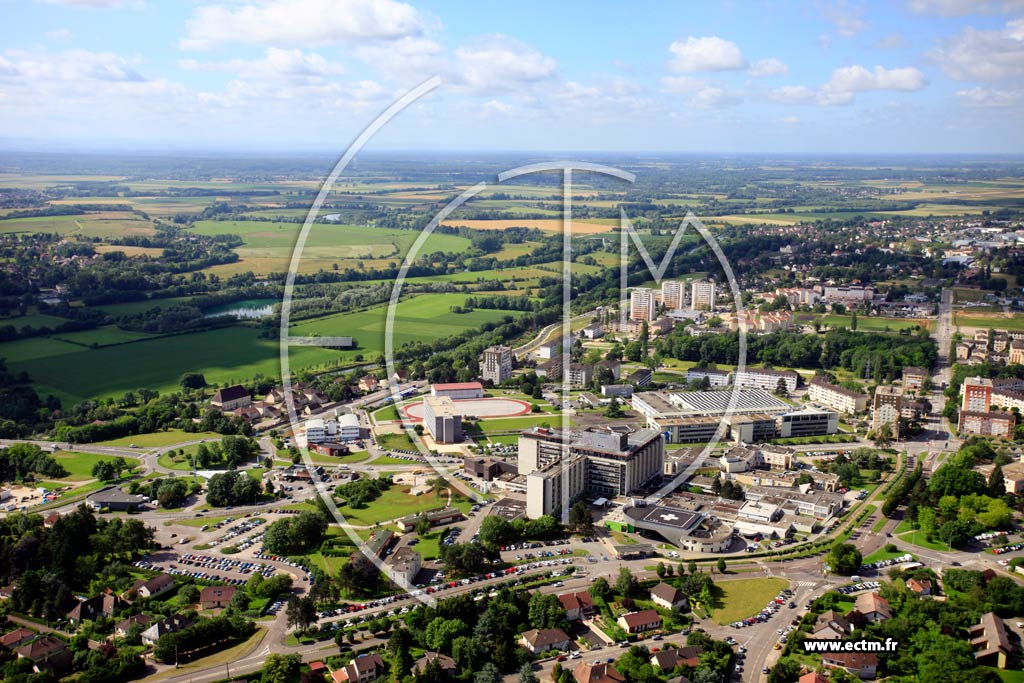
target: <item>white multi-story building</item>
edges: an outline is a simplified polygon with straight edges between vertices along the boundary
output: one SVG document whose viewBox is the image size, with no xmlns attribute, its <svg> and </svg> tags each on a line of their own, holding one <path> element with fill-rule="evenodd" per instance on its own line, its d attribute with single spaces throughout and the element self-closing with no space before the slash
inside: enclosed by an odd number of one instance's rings
<svg viewBox="0 0 1024 683">
<path fill-rule="evenodd" d="M 676 310 L 685 308 L 686 286 L 684 283 L 676 281 L 666 281 L 662 283 L 661 292 L 662 303 L 666 310 Z"/>
<path fill-rule="evenodd" d="M 490 381 L 495 385 L 500 385 L 512 377 L 512 348 L 502 345 L 489 347 L 483 351 L 481 362 L 481 378 L 485 381 Z"/>
<path fill-rule="evenodd" d="M 426 428 L 437 443 L 458 443 L 462 441 L 461 415 L 457 410 L 452 399 L 446 396 L 436 397 L 432 396 L 424 398 L 424 414 L 423 421 Z"/>
<path fill-rule="evenodd" d="M 729 385 L 732 379 L 732 373 L 728 371 L 710 368 L 700 367 L 694 367 L 687 370 L 687 382 L 699 382 L 706 378 L 710 388 L 721 388 Z"/>
<path fill-rule="evenodd" d="M 602 429 L 565 432 L 543 428 L 535 428 L 522 432 L 519 439 L 519 474 L 527 476 L 527 515 L 532 518 L 546 514 L 559 514 L 568 509 L 568 505 L 583 492 L 609 497 L 629 494 L 661 475 L 664 461 L 664 439 L 659 431 L 646 429 L 631 433 Z"/>
<path fill-rule="evenodd" d="M 759 388 L 771 392 L 777 391 L 779 385 L 779 381 L 782 380 L 787 392 L 792 392 L 796 390 L 799 375 L 793 371 L 780 371 L 764 369 L 751 369 L 747 368 L 742 371 L 737 370 L 734 374 L 734 384 L 740 388 Z"/>
<path fill-rule="evenodd" d="M 867 409 L 868 395 L 854 391 L 852 391 L 831 383 L 820 377 L 815 377 L 809 384 L 808 397 L 812 401 L 846 414 L 851 414 L 863 412 Z"/>
<path fill-rule="evenodd" d="M 638 321 L 651 321 L 655 319 L 656 315 L 657 302 L 654 290 L 643 288 L 633 288 L 630 294 L 630 319 Z"/>
<path fill-rule="evenodd" d="M 712 281 L 692 282 L 691 289 L 691 299 L 690 308 L 694 310 L 714 310 L 716 301 L 716 284 Z"/>
</svg>

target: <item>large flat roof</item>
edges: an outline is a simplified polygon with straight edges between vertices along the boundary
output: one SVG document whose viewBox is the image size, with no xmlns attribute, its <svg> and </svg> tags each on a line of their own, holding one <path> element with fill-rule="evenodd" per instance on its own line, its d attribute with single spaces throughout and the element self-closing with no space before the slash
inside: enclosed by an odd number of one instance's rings
<svg viewBox="0 0 1024 683">
<path fill-rule="evenodd" d="M 701 513 L 668 506 L 654 505 L 642 507 L 629 507 L 624 510 L 625 515 L 638 522 L 667 527 L 684 531 L 696 526 L 703 517 Z"/>
</svg>

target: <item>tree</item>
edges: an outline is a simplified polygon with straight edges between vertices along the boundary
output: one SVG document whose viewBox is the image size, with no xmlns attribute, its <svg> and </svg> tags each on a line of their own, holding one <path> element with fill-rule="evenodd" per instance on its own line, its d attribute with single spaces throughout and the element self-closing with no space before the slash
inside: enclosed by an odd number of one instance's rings
<svg viewBox="0 0 1024 683">
<path fill-rule="evenodd" d="M 727 564 L 725 558 L 719 558 L 717 561 L 717 569 L 720 574 L 726 573 L 727 568 Z"/>
<path fill-rule="evenodd" d="M 195 372 L 187 372 L 182 375 L 179 381 L 179 385 L 185 390 L 196 389 L 200 389 L 208 385 L 203 374 Z"/>
<path fill-rule="evenodd" d="M 887 448 L 892 442 L 892 425 L 887 422 L 875 431 L 875 445 L 881 448 Z"/>
<path fill-rule="evenodd" d="M 574 504 L 570 510 L 568 518 L 568 525 L 573 532 L 578 533 L 589 533 L 593 528 L 593 517 L 586 505 L 582 500 Z"/>
<path fill-rule="evenodd" d="M 666 571 L 666 566 L 663 562 L 659 562 L 656 567 L 656 572 L 659 578 L 663 579 L 666 575 L 667 569 Z"/>
<path fill-rule="evenodd" d="M 502 677 L 501 673 L 497 666 L 492 662 L 488 662 L 474 675 L 473 682 L 476 683 L 501 683 Z"/>
<path fill-rule="evenodd" d="M 520 669 L 519 678 L 519 683 L 538 683 L 538 678 L 533 671 L 532 665 L 528 662 L 524 662 Z"/>
<path fill-rule="evenodd" d="M 997 465 L 993 470 L 989 478 L 988 483 L 989 495 L 996 497 L 1001 497 L 1006 494 L 1005 480 L 1002 467 Z"/>
<path fill-rule="evenodd" d="M 447 651 L 454 639 L 460 636 L 468 635 L 469 629 L 461 619 L 447 619 L 439 618 L 431 621 L 426 627 L 424 636 L 427 647 L 436 651 Z"/>
<path fill-rule="evenodd" d="M 278 654 L 274 653 L 267 656 L 264 662 L 261 679 L 262 683 L 288 683 L 298 672 L 301 665 L 301 657 L 297 654 Z"/>
<path fill-rule="evenodd" d="M 317 621 L 315 602 L 308 596 L 299 597 L 293 596 L 288 600 L 286 610 L 287 622 L 289 626 L 294 627 L 299 631 L 303 631 Z"/>
<path fill-rule="evenodd" d="M 612 398 L 605 411 L 603 416 L 614 419 L 623 417 L 625 413 L 622 409 L 616 397 L 612 397 Z"/>
<path fill-rule="evenodd" d="M 607 580 L 603 577 L 598 577 L 591 586 L 589 590 L 590 595 L 594 598 L 606 601 L 612 596 L 612 590 Z"/>
<path fill-rule="evenodd" d="M 698 572 L 698 567 L 696 561 L 690 560 L 688 564 L 688 572 L 692 575 Z"/>
<path fill-rule="evenodd" d="M 856 573 L 859 569 L 862 563 L 862 556 L 860 550 L 852 544 L 842 543 L 837 543 L 832 548 L 829 554 L 826 556 L 825 561 L 831 568 L 834 573 L 844 575 L 851 575 Z"/>
<path fill-rule="evenodd" d="M 639 585 L 632 573 L 627 567 L 621 567 L 615 585 L 615 592 L 624 597 L 631 597 L 637 592 Z"/>
</svg>

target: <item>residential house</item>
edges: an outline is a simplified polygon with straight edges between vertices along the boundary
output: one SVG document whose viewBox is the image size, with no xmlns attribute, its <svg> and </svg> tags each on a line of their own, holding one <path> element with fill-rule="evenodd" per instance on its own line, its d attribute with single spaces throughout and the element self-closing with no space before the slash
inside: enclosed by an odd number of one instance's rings
<svg viewBox="0 0 1024 683">
<path fill-rule="evenodd" d="M 211 405 L 220 408 L 221 411 L 226 412 L 232 411 L 236 409 L 248 407 L 251 403 L 251 395 L 247 389 L 240 385 L 231 386 L 219 389 L 214 393 L 211 399 Z"/>
<path fill-rule="evenodd" d="M 358 384 L 359 390 L 365 393 L 370 393 L 376 391 L 379 385 L 379 381 L 377 377 L 369 375 L 361 377 Z"/>
<path fill-rule="evenodd" d="M 65 642 L 49 634 L 47 634 L 17 649 L 16 653 L 19 658 L 30 659 L 33 663 L 33 669 L 38 673 L 45 671 L 60 673 L 65 672 L 71 668 L 73 657 Z"/>
<path fill-rule="evenodd" d="M 227 607 L 236 593 L 236 587 L 232 586 L 209 586 L 202 589 L 200 596 L 200 602 L 203 609 L 211 609 Z"/>
<path fill-rule="evenodd" d="M 573 677 L 577 683 L 625 683 L 625 678 L 611 663 L 587 662 L 581 662 L 573 671 Z"/>
<path fill-rule="evenodd" d="M 803 675 L 798 679 L 798 683 L 829 683 L 829 680 L 816 670 Z"/>
<path fill-rule="evenodd" d="M 145 614 L 136 614 L 124 619 L 115 626 L 115 634 L 119 637 L 126 637 L 129 633 L 133 626 L 137 626 L 144 630 L 148 628 L 154 622 L 154 618 Z"/>
<path fill-rule="evenodd" d="M 193 621 L 181 616 L 175 615 L 153 623 L 141 633 L 142 642 L 147 645 L 154 645 L 163 635 L 180 631 L 193 625 Z"/>
<path fill-rule="evenodd" d="M 911 578 L 906 581 L 907 588 L 919 596 L 927 596 L 932 594 L 932 583 L 930 579 L 920 579 Z"/>
<path fill-rule="evenodd" d="M 146 598 L 151 598 L 156 597 L 165 593 L 173 588 L 175 584 L 172 576 L 168 574 L 160 574 L 155 577 L 145 580 L 140 579 L 134 583 L 131 590 L 135 592 L 139 597 Z"/>
<path fill-rule="evenodd" d="M 876 592 L 862 593 L 856 600 L 854 609 L 868 621 L 874 622 L 878 622 L 890 619 L 892 615 L 891 609 L 889 603 Z"/>
<path fill-rule="evenodd" d="M 34 639 L 38 635 L 34 632 L 24 628 L 19 628 L 15 630 L 0 636 L 0 645 L 7 649 L 12 650 Z"/>
<path fill-rule="evenodd" d="M 560 628 L 552 629 L 532 629 L 523 633 L 520 639 L 520 644 L 533 654 L 539 654 L 551 650 L 568 650 L 572 639 Z"/>
<path fill-rule="evenodd" d="M 685 609 L 688 605 L 687 596 L 676 588 L 666 583 L 662 582 L 651 588 L 650 594 L 651 599 L 654 603 L 667 609 Z"/>
<path fill-rule="evenodd" d="M 564 594 L 557 596 L 566 614 L 567 621 L 576 621 L 588 618 L 594 614 L 594 605 L 593 600 L 589 593 L 585 592 L 577 592 Z"/>
<path fill-rule="evenodd" d="M 970 628 L 968 632 L 971 646 L 974 647 L 976 660 L 982 664 L 1002 669 L 1006 668 L 1008 659 L 1012 652 L 1012 646 L 1009 642 L 1003 620 L 990 611 L 982 615 L 980 623 Z"/>
<path fill-rule="evenodd" d="M 824 639 L 833 640 L 844 638 L 852 631 L 852 627 L 850 623 L 842 614 L 830 609 L 819 616 L 811 633 L 813 639 L 824 640 Z"/>
<path fill-rule="evenodd" d="M 651 609 L 641 611 L 628 613 L 618 618 L 617 623 L 621 627 L 628 633 L 638 633 L 661 628 L 662 621 L 656 610 Z"/>
<path fill-rule="evenodd" d="M 650 660 L 652 665 L 662 671 L 669 671 L 681 665 L 695 667 L 699 665 L 699 657 L 704 650 L 698 646 L 686 646 L 688 647 L 671 648 L 667 647 L 663 650 L 653 653 Z"/>
<path fill-rule="evenodd" d="M 458 669 L 456 662 L 452 658 L 437 652 L 425 651 L 424 656 L 415 661 L 411 671 L 414 676 L 423 672 L 429 664 L 436 661 L 442 672 L 448 678 L 452 678 Z"/>
<path fill-rule="evenodd" d="M 877 654 L 869 652 L 844 652 L 842 653 L 827 653 L 822 655 L 822 663 L 826 668 L 835 669 L 842 669 L 863 679 L 874 679 L 877 672 L 878 658 Z"/>
<path fill-rule="evenodd" d="M 94 620 L 102 616 L 111 616 L 128 605 L 113 593 L 104 593 L 81 601 L 67 613 L 67 618 L 72 625 L 76 627 L 86 620 Z"/>
<path fill-rule="evenodd" d="M 332 672 L 333 683 L 367 683 L 378 679 L 387 673 L 387 668 L 383 660 L 379 655 L 375 654 L 360 654 L 349 664 Z"/>
</svg>

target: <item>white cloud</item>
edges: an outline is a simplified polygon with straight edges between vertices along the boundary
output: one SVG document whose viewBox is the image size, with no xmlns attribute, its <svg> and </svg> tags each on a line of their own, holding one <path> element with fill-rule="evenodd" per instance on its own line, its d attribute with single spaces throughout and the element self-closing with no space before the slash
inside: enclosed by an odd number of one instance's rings
<svg viewBox="0 0 1024 683">
<path fill-rule="evenodd" d="M 728 88 L 720 84 L 686 76 L 669 76 L 662 79 L 662 85 L 665 92 L 682 95 L 684 104 L 694 108 L 709 109 L 722 108 L 740 103 L 743 98 L 743 93 L 738 90 Z"/>
<path fill-rule="evenodd" d="M 747 67 L 747 62 L 738 46 L 734 43 L 716 36 L 703 37 L 697 38 L 690 35 L 685 42 L 675 41 L 669 46 L 669 50 L 674 56 L 669 65 L 670 69 L 677 72 L 688 73 L 707 71 L 717 71 L 740 70 Z"/>
<path fill-rule="evenodd" d="M 980 108 L 992 108 L 1017 107 L 1024 102 L 1024 90 L 996 90 L 976 87 L 971 89 L 957 91 L 956 96 L 967 105 Z"/>
<path fill-rule="evenodd" d="M 45 32 L 45 37 L 52 42 L 64 42 L 70 40 L 73 34 L 66 28 L 59 28 Z"/>
<path fill-rule="evenodd" d="M 80 50 L 70 50 L 58 53 L 34 53 L 18 50 L 8 50 L 5 70 L 28 81 L 71 83 L 103 82 L 140 83 L 148 80 L 139 73 L 131 62 L 112 53 Z"/>
<path fill-rule="evenodd" d="M 784 75 L 789 73 L 789 66 L 777 58 L 772 57 L 755 61 L 749 68 L 748 73 L 751 77 L 757 78 Z"/>
<path fill-rule="evenodd" d="M 911 11 L 920 14 L 929 14 L 950 17 L 974 14 L 1009 13 L 1024 9 L 1024 0 L 909 0 L 908 5 Z"/>
<path fill-rule="evenodd" d="M 203 62 L 192 59 L 179 59 L 179 66 L 187 70 L 200 71 L 231 71 L 244 78 L 296 80 L 321 79 L 346 73 L 346 68 L 340 63 L 329 61 L 317 53 L 306 53 L 298 49 L 288 50 L 268 47 L 262 58 L 253 60 L 235 59 L 223 62 Z"/>
<path fill-rule="evenodd" d="M 523 85 L 553 80 L 557 75 L 557 62 L 533 48 L 501 34 L 476 41 L 472 44 L 458 48 L 455 52 L 455 62 L 452 80 L 457 87 L 477 92 L 492 92 L 515 91 Z"/>
<path fill-rule="evenodd" d="M 910 47 L 909 43 L 901 33 L 893 32 L 880 38 L 873 43 L 873 47 L 877 49 L 902 49 Z"/>
<path fill-rule="evenodd" d="M 111 9 L 125 7 L 129 6 L 139 8 L 144 4 L 139 0 L 42 0 L 43 4 L 58 5 L 68 7 L 94 9 Z"/>
<path fill-rule="evenodd" d="M 1024 75 L 1024 18 L 1007 22 L 1002 30 L 978 30 L 969 26 L 962 29 L 960 33 L 940 43 L 929 55 L 951 77 L 960 80 L 973 80 L 994 81 Z"/>
<path fill-rule="evenodd" d="M 772 90 L 768 97 L 771 101 L 789 104 L 807 102 L 814 98 L 815 92 L 812 88 L 798 85 L 788 85 Z"/>
<path fill-rule="evenodd" d="M 826 10 L 825 15 L 828 20 L 835 24 L 839 35 L 845 37 L 851 37 L 855 36 L 867 28 L 867 24 L 863 18 L 863 10 L 848 7 L 844 1 L 837 5 Z"/>
<path fill-rule="evenodd" d="M 448 60 L 443 56 L 441 45 L 427 38 L 415 36 L 408 36 L 398 40 L 369 45 L 359 46 L 355 51 L 356 56 L 376 72 L 402 82 L 419 81 L 427 76 L 447 71 L 451 68 Z"/>
<path fill-rule="evenodd" d="M 260 3 L 203 5 L 197 8 L 186 22 L 186 36 L 178 42 L 182 49 L 207 50 L 221 43 L 234 42 L 277 45 L 316 44 L 365 40 L 396 39 L 421 33 L 424 27 L 423 17 L 413 6 L 394 0 L 268 0 Z"/>
<path fill-rule="evenodd" d="M 922 89 L 927 82 L 923 73 L 914 67 L 907 67 L 888 69 L 877 65 L 873 71 L 859 65 L 836 68 L 832 73 L 830 80 L 819 89 L 818 102 L 823 105 L 849 104 L 853 102 L 857 92 L 884 90 L 910 92 Z"/>
<path fill-rule="evenodd" d="M 800 118 L 795 116 L 788 116 L 780 119 L 779 122 L 783 124 L 790 125 L 795 125 L 801 122 Z"/>
</svg>

